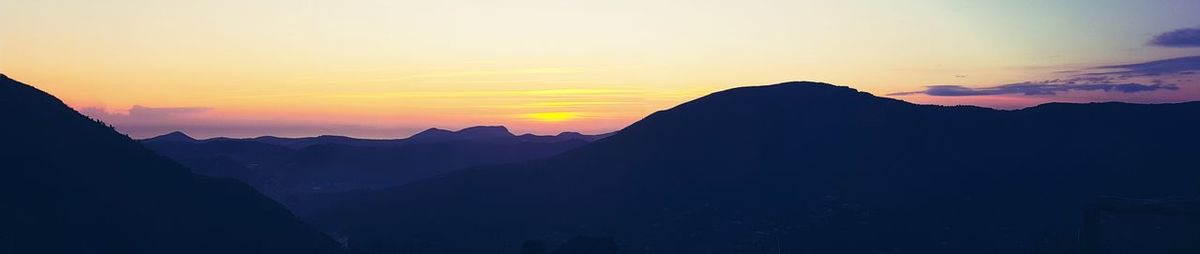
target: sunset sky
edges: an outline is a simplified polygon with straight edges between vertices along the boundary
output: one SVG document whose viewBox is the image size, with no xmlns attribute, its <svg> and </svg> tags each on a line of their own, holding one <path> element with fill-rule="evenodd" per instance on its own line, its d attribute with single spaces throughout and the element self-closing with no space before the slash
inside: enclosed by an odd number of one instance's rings
<svg viewBox="0 0 1200 254">
<path fill-rule="evenodd" d="M 823 81 L 917 103 L 969 104 L 1010 109 L 1051 101 L 1123 101 L 1152 103 L 1200 100 L 1200 1 L 1042 0 L 967 1 L 957 0 L 885 1 L 666 1 L 662 0 L 558 1 L 515 0 L 509 1 L 221 1 L 36 1 L 0 0 L 0 73 L 50 92 L 81 112 L 113 124 L 133 137 L 147 137 L 179 129 L 198 137 L 299 136 L 333 134 L 375 138 L 400 138 L 429 127 L 453 129 L 476 125 L 504 125 L 518 133 L 554 134 L 564 130 L 597 133 L 615 131 L 650 113 L 717 90 L 795 80 Z"/>
</svg>

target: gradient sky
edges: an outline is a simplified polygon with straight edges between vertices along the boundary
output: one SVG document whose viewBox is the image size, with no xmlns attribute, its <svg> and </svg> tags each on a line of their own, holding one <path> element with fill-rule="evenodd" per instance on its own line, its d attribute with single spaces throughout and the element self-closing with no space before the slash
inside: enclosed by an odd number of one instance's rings
<svg viewBox="0 0 1200 254">
<path fill-rule="evenodd" d="M 1031 0 L 977 1 L 945 0 L 881 1 L 666 1 L 659 0 L 557 1 L 516 0 L 510 1 L 129 1 L 28 1 L 0 0 L 0 72 L 48 91 L 88 115 L 110 122 L 134 137 L 145 137 L 180 129 L 199 137 L 338 134 L 365 137 L 403 137 L 429 127 L 454 129 L 475 125 L 506 125 L 515 131 L 549 134 L 565 131 L 596 133 L 616 130 L 650 113 L 720 89 L 795 80 L 824 81 L 918 103 L 969 104 L 1014 109 L 1049 101 L 1102 101 L 1169 102 L 1200 100 L 1200 83 L 1190 78 L 1200 64 L 1176 60 L 1167 74 L 1142 65 L 1100 69 L 1094 67 L 1132 64 L 1200 55 L 1200 45 L 1189 44 L 1188 30 L 1200 28 L 1200 1 L 1035 1 Z M 1181 30 L 1170 38 L 1183 43 L 1151 43 L 1158 35 Z"/>
</svg>

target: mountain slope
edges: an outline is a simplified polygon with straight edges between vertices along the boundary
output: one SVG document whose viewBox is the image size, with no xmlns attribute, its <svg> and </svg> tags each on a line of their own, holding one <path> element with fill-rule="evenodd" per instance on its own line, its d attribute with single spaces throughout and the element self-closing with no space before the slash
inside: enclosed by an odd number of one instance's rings
<svg viewBox="0 0 1200 254">
<path fill-rule="evenodd" d="M 6 119 L 0 130 L 0 197 L 0 252 L 11 253 L 340 253 L 338 244 L 295 219 L 286 209 L 238 181 L 193 175 L 185 168 L 144 148 L 136 142 L 104 125 L 80 115 L 49 94 L 0 75 L 0 114 Z"/>
<path fill-rule="evenodd" d="M 1049 104 L 1011 112 L 983 108 L 916 105 L 822 83 L 795 82 L 768 86 L 738 88 L 715 93 L 651 115 L 612 136 L 542 161 L 470 169 L 450 176 L 383 191 L 357 193 L 331 212 L 312 218 L 314 223 L 347 237 L 350 248 L 367 254 L 402 250 L 412 253 L 490 253 L 497 249 L 515 249 L 524 240 L 560 241 L 575 235 L 614 236 L 631 253 L 1064 253 L 1074 250 L 1083 212 L 1101 195 L 1152 199 L 1200 196 L 1200 175 L 1192 158 L 1199 138 L 1200 103 L 1141 105 L 1117 103 L 1083 104 Z M 1109 244 L 1132 243 L 1152 238 L 1164 252 L 1197 250 L 1192 237 L 1200 232 L 1150 232 Z"/>
</svg>

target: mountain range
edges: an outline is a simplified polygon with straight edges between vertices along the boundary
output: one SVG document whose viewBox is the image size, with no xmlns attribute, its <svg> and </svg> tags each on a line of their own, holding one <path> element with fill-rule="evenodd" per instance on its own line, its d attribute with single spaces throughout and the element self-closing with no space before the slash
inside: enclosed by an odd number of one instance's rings
<svg viewBox="0 0 1200 254">
<path fill-rule="evenodd" d="M 343 253 L 342 245 L 298 220 L 284 207 L 237 180 L 196 175 L 177 163 L 141 146 L 135 141 L 104 124 L 77 113 L 52 96 L 0 74 L 0 114 L 6 119 L 0 126 L 0 217 L 0 253 Z"/>
<path fill-rule="evenodd" d="M 565 132 L 555 135 L 542 135 L 530 134 L 514 135 L 505 126 L 474 126 L 455 131 L 436 128 L 431 128 L 415 134 L 408 138 L 396 139 L 366 139 L 332 135 L 325 135 L 313 137 L 290 138 L 286 137 L 264 136 L 253 138 L 235 138 L 221 137 L 205 139 L 196 139 L 180 131 L 172 132 L 140 141 L 148 143 L 175 142 L 190 143 L 202 143 L 224 141 L 237 141 L 256 142 L 282 146 L 294 149 L 299 149 L 315 145 L 332 144 L 371 147 L 382 146 L 400 146 L 408 144 L 437 143 L 460 141 L 500 140 L 511 139 L 523 142 L 555 142 L 577 140 L 589 142 L 612 135 L 612 133 L 589 135 L 573 132 Z"/>
<path fill-rule="evenodd" d="M 210 176 L 236 178 L 250 184 L 271 197 L 284 202 L 296 212 L 304 212 L 303 206 L 315 204 L 307 199 L 331 193 L 398 186 L 413 181 L 443 175 L 459 169 L 475 166 L 516 162 L 547 157 L 581 146 L 611 134 L 590 135 L 568 132 L 552 136 L 545 136 L 529 134 L 515 135 L 503 126 L 477 126 L 455 131 L 432 128 L 403 139 L 361 139 L 339 136 L 325 136 L 302 138 L 261 137 L 240 139 L 232 138 L 216 138 L 197 140 L 181 132 L 174 132 L 140 141 L 145 146 L 190 168 L 196 173 Z"/>
<path fill-rule="evenodd" d="M 1196 144 L 1200 144 L 1200 104 L 1053 103 L 1017 110 L 999 110 L 969 106 L 918 105 L 824 83 L 791 82 L 773 85 L 737 88 L 714 93 L 651 115 L 608 137 L 546 159 L 471 168 L 389 189 L 341 194 L 337 203 L 306 218 L 320 228 L 343 236 L 350 250 L 362 253 L 494 253 L 498 250 L 513 250 L 528 242 L 559 243 L 580 235 L 611 237 L 628 253 L 1078 253 L 1091 243 L 1108 253 L 1194 253 L 1200 249 L 1200 214 L 1149 212 L 1145 214 L 1093 216 L 1101 199 L 1168 201 L 1200 197 L 1200 168 L 1195 167 Z"/>
<path fill-rule="evenodd" d="M 651 253 L 1200 253 L 1200 174 L 1193 157 L 1200 142 L 1200 102 L 1165 104 L 1092 103 L 1084 104 L 1053 103 L 1017 110 L 999 110 L 969 106 L 918 105 L 824 83 L 794 82 L 723 90 L 655 113 L 611 135 L 595 136 L 567 133 L 554 136 L 514 135 L 502 127 L 474 127 L 456 131 L 431 129 L 406 139 L 372 140 L 335 136 L 303 138 L 195 139 L 178 132 L 138 142 L 72 110 L 51 95 L 0 75 L 0 111 L 7 119 L 0 132 L 0 253 L 518 253 L 588 254 Z M 237 178 L 284 200 L 311 194 L 290 202 L 301 218 Z"/>
</svg>

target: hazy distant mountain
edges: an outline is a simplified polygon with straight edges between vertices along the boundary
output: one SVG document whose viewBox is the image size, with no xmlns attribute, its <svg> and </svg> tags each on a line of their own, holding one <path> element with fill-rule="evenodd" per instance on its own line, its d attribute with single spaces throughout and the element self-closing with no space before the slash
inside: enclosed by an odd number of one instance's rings
<svg viewBox="0 0 1200 254">
<path fill-rule="evenodd" d="M 270 190 L 262 189 L 261 185 L 269 183 L 274 174 L 271 169 L 283 163 L 291 157 L 295 150 L 284 146 L 253 141 L 225 139 L 215 139 L 187 142 L 182 142 L 166 140 L 160 137 L 141 142 L 145 146 L 162 155 L 175 160 L 193 170 L 194 173 L 210 176 L 235 178 L 254 186 L 269 196 L 273 194 Z"/>
<path fill-rule="evenodd" d="M 343 136 L 331 135 L 321 135 L 323 136 L 312 137 L 292 138 L 282 137 L 266 136 L 248 139 L 222 138 L 224 137 L 208 139 L 212 141 L 226 140 L 247 141 L 252 141 L 269 144 L 284 146 L 289 148 L 298 149 L 314 145 L 327 144 L 339 144 L 359 146 L 395 146 L 404 144 L 404 139 L 362 139 Z"/>
<path fill-rule="evenodd" d="M 544 135 L 524 134 L 519 136 L 517 136 L 523 140 L 534 142 L 555 142 L 571 140 L 584 140 L 590 142 L 604 138 L 616 134 L 613 132 L 596 135 L 588 135 L 575 132 L 562 132 L 554 136 Z"/>
<path fill-rule="evenodd" d="M 465 167 L 515 162 L 551 156 L 583 145 L 607 135 L 586 135 L 575 133 L 566 133 L 555 136 L 542 136 L 529 134 L 515 136 L 502 126 L 480 126 L 454 131 L 430 129 L 406 139 L 374 140 L 335 136 L 325 136 L 306 138 L 259 137 L 246 139 L 218 138 L 199 140 L 183 139 L 187 135 L 177 132 L 144 140 L 143 144 L 161 154 L 176 160 L 200 174 L 240 179 L 295 208 L 297 204 L 305 203 L 305 196 L 314 193 L 326 193 L 371 188 L 390 187 L 451 172 Z"/>
<path fill-rule="evenodd" d="M 612 236 L 628 253 L 1077 253 L 1084 214 L 1095 209 L 1094 202 L 1101 196 L 1146 199 L 1187 198 L 1200 196 L 1200 172 L 1195 159 L 1200 138 L 1200 103 L 1145 105 L 1117 103 L 1071 104 L 1053 103 L 1011 112 L 968 106 L 949 107 L 912 104 L 826 84 L 797 82 L 767 86 L 738 88 L 715 93 L 651 115 L 612 136 L 544 160 L 472 169 L 387 190 L 346 194 L 338 207 L 311 219 L 314 223 L 347 237 L 350 248 L 363 253 L 494 253 L 519 249 L 526 240 L 557 242 L 579 235 Z M 1196 253 L 1200 224 L 1184 217 L 1151 214 L 1140 216 L 1101 216 L 1102 244 L 1109 251 L 1134 250 L 1138 253 Z"/>
<path fill-rule="evenodd" d="M 157 142 L 176 142 L 193 143 L 199 141 L 184 133 L 179 131 L 175 131 L 170 133 L 155 137 L 150 140 Z"/>
<path fill-rule="evenodd" d="M 236 180 L 199 176 L 169 159 L 159 156 L 111 128 L 77 113 L 55 98 L 34 88 L 0 75 L 0 113 L 5 119 L 0 126 L 0 253 L 341 253 L 338 243 L 298 221 L 283 207 Z M 170 135 L 166 139 L 186 141 L 183 135 Z"/>
<path fill-rule="evenodd" d="M 231 138 L 221 137 L 202 140 L 196 140 L 185 134 L 178 131 L 142 140 L 145 143 L 170 142 L 189 142 L 238 141 L 252 141 L 298 149 L 321 144 L 335 144 L 370 147 L 389 146 L 401 146 L 406 144 L 423 143 L 434 143 L 469 140 L 509 139 L 515 137 L 517 141 L 532 142 L 556 142 L 576 139 L 589 142 L 609 136 L 614 133 L 591 135 L 582 134 L 577 132 L 563 132 L 557 135 L 540 135 L 530 134 L 514 135 L 503 126 L 476 126 L 465 128 L 459 131 L 453 131 L 435 128 L 431 128 L 404 139 L 364 139 L 332 135 L 325 135 L 314 137 L 293 138 L 266 136 L 251 138 Z"/>
<path fill-rule="evenodd" d="M 462 140 L 502 138 L 506 138 L 515 136 L 503 126 L 477 126 L 462 129 L 458 132 L 434 128 L 428 129 L 414 135 L 408 139 L 409 142 L 416 143 L 429 143 Z"/>
</svg>

